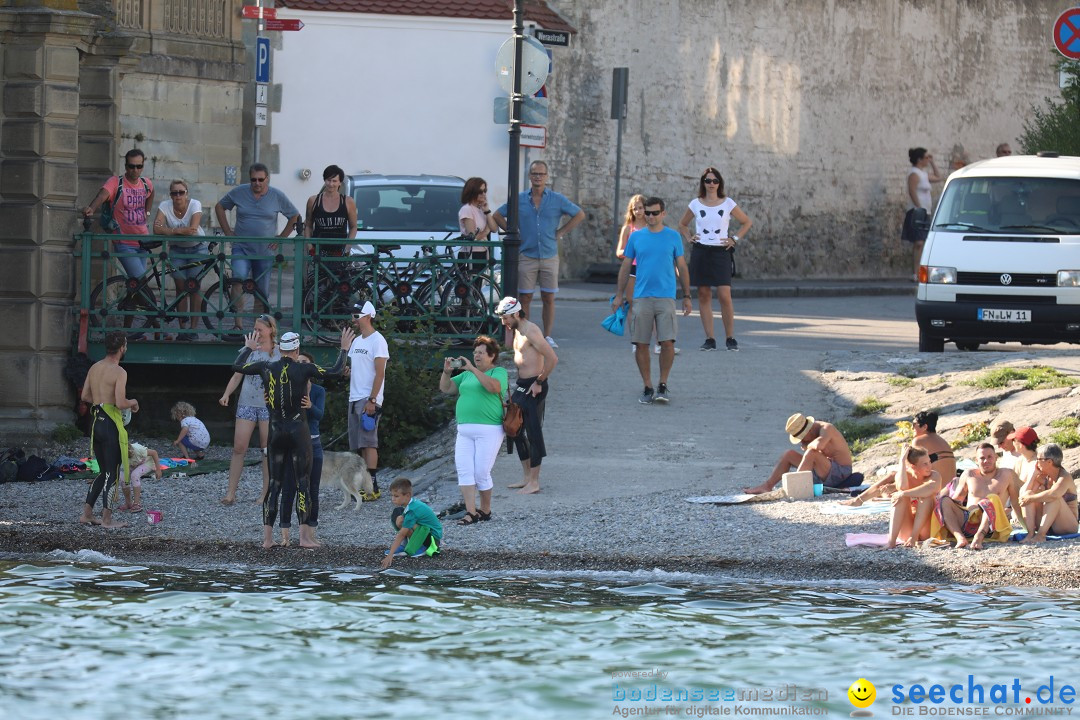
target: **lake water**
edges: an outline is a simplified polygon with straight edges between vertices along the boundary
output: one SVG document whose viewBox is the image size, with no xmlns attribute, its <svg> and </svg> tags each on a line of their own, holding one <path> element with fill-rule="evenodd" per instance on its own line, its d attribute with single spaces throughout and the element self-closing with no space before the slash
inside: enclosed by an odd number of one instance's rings
<svg viewBox="0 0 1080 720">
<path fill-rule="evenodd" d="M 984 685 L 987 717 L 1072 708 L 1061 695 L 1062 685 L 1080 686 L 1080 593 L 1042 590 L 838 583 L 743 582 L 668 573 L 565 575 L 529 573 L 415 575 L 322 570 L 200 569 L 129 566 L 94 552 L 0 561 L 0 705 L 6 718 L 303 718 L 555 718 L 763 716 L 847 717 L 854 709 L 846 690 L 862 676 L 877 686 L 874 716 L 941 714 L 954 704 L 892 703 L 893 687 Z M 992 684 L 1011 684 L 1018 679 L 1018 702 L 991 703 Z M 1042 705 L 1034 694 L 1054 676 L 1055 702 Z"/>
</svg>

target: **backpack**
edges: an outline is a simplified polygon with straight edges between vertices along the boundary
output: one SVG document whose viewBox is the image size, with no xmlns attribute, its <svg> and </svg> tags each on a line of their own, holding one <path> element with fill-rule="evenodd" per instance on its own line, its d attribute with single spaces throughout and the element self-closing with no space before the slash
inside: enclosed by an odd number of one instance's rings
<svg viewBox="0 0 1080 720">
<path fill-rule="evenodd" d="M 117 234 L 121 231 L 119 225 L 115 218 L 114 209 L 120 198 L 123 191 L 123 176 L 118 176 L 118 185 L 116 194 L 113 198 L 102 203 L 100 210 L 99 223 L 102 229 L 106 233 Z M 148 195 L 150 194 L 150 187 L 145 178 L 140 178 L 144 188 Z"/>
<path fill-rule="evenodd" d="M 50 469 L 50 464 L 40 456 L 30 455 L 19 465 L 16 480 L 19 482 L 29 482 L 45 478 L 41 477 Z"/>
<path fill-rule="evenodd" d="M 17 480 L 19 468 L 25 457 L 23 450 L 17 448 L 13 448 L 0 453 L 0 483 L 13 482 Z"/>
</svg>

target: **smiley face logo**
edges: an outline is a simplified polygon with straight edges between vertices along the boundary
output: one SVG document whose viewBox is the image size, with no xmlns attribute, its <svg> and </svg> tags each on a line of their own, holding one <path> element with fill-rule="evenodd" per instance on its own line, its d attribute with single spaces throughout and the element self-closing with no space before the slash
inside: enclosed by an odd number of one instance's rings
<svg viewBox="0 0 1080 720">
<path fill-rule="evenodd" d="M 876 696 L 876 689 L 874 685 L 864 678 L 860 678 L 849 687 L 847 695 L 851 704 L 857 708 L 864 710 L 874 703 Z"/>
</svg>

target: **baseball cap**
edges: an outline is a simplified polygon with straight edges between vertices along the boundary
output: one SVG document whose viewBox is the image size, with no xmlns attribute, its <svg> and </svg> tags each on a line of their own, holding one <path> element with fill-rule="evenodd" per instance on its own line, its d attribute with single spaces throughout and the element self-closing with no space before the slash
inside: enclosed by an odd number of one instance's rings
<svg viewBox="0 0 1080 720">
<path fill-rule="evenodd" d="M 1012 423 L 1006 420 L 999 420 L 993 427 L 990 433 L 996 444 L 1000 445 L 1015 429 Z"/>
<path fill-rule="evenodd" d="M 375 308 L 371 301 L 365 301 L 363 304 L 357 303 L 353 306 L 354 314 L 358 314 L 361 316 L 365 316 L 374 317 L 376 313 Z"/>
<path fill-rule="evenodd" d="M 500 317 L 520 312 L 521 306 L 518 300 L 514 297 L 510 296 L 505 296 L 498 304 L 495 310 L 495 314 Z"/>
<path fill-rule="evenodd" d="M 1019 442 L 1023 445 L 1028 446 L 1036 445 L 1039 441 L 1038 435 L 1031 427 L 1023 426 L 1008 435 L 1006 438 Z"/>
<path fill-rule="evenodd" d="M 297 350 L 300 345 L 300 336 L 294 332 L 286 332 L 281 337 L 279 341 L 279 348 L 283 351 L 290 351 Z"/>
</svg>

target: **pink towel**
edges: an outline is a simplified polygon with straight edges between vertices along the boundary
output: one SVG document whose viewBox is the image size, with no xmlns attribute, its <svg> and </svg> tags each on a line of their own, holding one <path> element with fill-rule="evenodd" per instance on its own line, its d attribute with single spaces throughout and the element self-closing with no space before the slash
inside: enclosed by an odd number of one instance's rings
<svg viewBox="0 0 1080 720">
<path fill-rule="evenodd" d="M 884 547 L 888 541 L 888 533 L 879 534 L 871 533 L 847 533 L 845 537 L 845 542 L 847 547 Z"/>
</svg>

